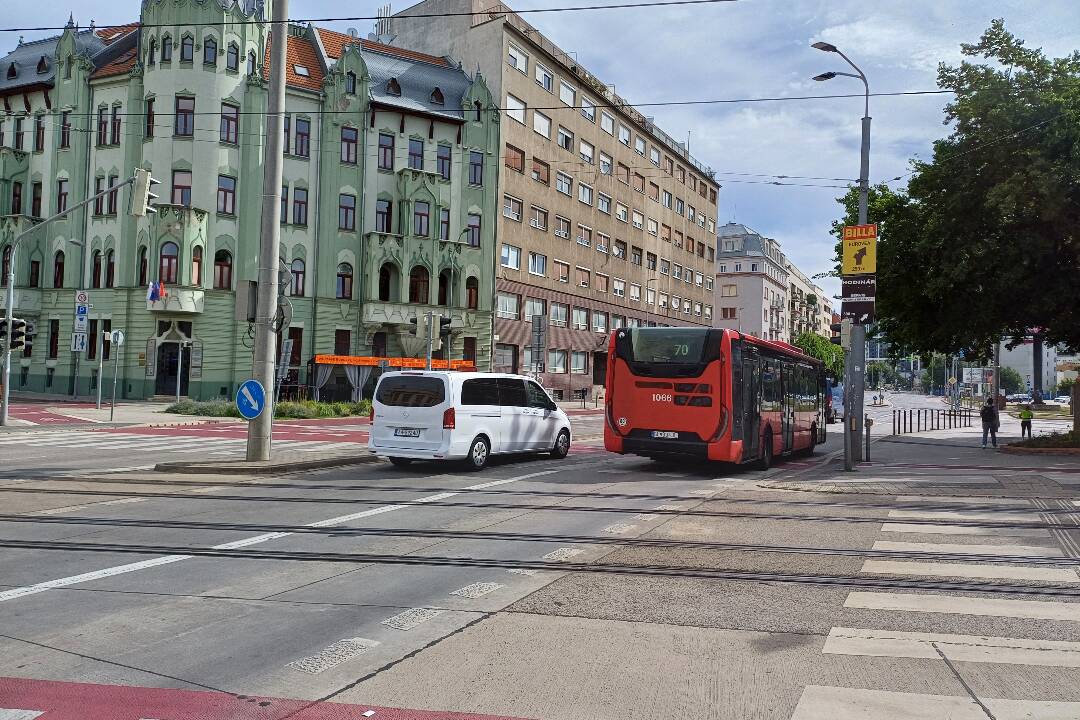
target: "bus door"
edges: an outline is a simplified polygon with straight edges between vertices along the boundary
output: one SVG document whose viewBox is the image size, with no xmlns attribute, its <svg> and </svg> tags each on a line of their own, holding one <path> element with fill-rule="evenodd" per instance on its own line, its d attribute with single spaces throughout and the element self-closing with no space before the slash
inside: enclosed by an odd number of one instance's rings
<svg viewBox="0 0 1080 720">
<path fill-rule="evenodd" d="M 761 404 L 762 400 L 761 362 L 756 350 L 747 345 L 742 362 L 743 366 L 742 374 L 744 383 L 743 404 L 741 411 L 744 421 L 743 432 L 744 448 L 743 455 L 744 459 L 750 459 L 757 458 L 760 450 L 761 426 Z"/>
<path fill-rule="evenodd" d="M 782 384 L 781 421 L 783 451 L 791 451 L 794 446 L 794 436 L 796 416 L 796 403 L 799 387 L 796 375 L 796 368 L 794 363 L 787 361 L 782 361 Z"/>
</svg>

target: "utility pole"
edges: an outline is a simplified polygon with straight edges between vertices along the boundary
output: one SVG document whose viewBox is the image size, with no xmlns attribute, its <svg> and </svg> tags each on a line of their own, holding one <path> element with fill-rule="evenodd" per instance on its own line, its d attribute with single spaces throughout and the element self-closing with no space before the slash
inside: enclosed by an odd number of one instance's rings
<svg viewBox="0 0 1080 720">
<path fill-rule="evenodd" d="M 283 161 L 281 144 L 284 130 L 285 75 L 288 8 L 288 0 L 274 0 L 271 28 L 271 61 L 262 194 L 262 222 L 258 274 L 254 353 L 252 375 L 263 387 L 271 389 L 266 395 L 266 404 L 261 414 L 249 423 L 246 459 L 250 461 L 264 461 L 270 459 L 274 398 L 276 330 L 274 324 L 278 307 L 278 276 L 280 229 L 278 222 Z"/>
</svg>

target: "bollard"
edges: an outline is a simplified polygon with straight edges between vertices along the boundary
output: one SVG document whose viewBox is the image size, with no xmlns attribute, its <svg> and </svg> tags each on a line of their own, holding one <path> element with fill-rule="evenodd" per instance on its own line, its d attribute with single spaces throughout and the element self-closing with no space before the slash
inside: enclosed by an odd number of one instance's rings
<svg viewBox="0 0 1080 720">
<path fill-rule="evenodd" d="M 870 446 L 871 428 L 874 420 L 867 415 L 864 420 L 865 426 L 865 443 L 864 462 L 870 462 Z"/>
</svg>

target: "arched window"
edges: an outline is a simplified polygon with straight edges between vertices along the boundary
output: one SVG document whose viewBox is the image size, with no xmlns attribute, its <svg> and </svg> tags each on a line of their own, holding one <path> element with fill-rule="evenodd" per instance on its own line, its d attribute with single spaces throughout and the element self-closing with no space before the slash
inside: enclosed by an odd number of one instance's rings
<svg viewBox="0 0 1080 720">
<path fill-rule="evenodd" d="M 9 245 L 4 247 L 2 254 L 2 261 L 0 261 L 0 286 L 6 287 L 8 282 L 8 277 L 11 267 L 11 261 L 12 247 Z"/>
<path fill-rule="evenodd" d="M 193 62 L 193 56 L 194 44 L 193 37 L 189 35 L 185 35 L 181 41 L 180 49 L 181 53 L 180 58 L 180 62 Z"/>
<path fill-rule="evenodd" d="M 64 283 L 65 255 L 63 251 L 57 251 L 54 257 L 54 269 L 53 288 L 64 288 Z"/>
<path fill-rule="evenodd" d="M 160 251 L 158 281 L 162 283 L 175 284 L 177 280 L 178 268 L 178 245 L 170 241 L 163 244 Z"/>
<path fill-rule="evenodd" d="M 450 281 L 450 273 L 448 270 L 440 273 L 438 284 L 438 305 L 447 307 L 450 303 L 451 292 Z"/>
<path fill-rule="evenodd" d="M 391 263 L 384 263 L 380 269 L 378 291 L 378 300 L 385 302 L 396 302 L 398 298 L 397 286 L 398 274 L 397 267 Z"/>
<path fill-rule="evenodd" d="M 215 38 L 209 37 L 205 39 L 203 46 L 203 63 L 209 65 L 216 65 L 217 49 L 217 44 Z"/>
<path fill-rule="evenodd" d="M 372 355 L 375 357 L 387 357 L 387 334 L 384 332 L 378 332 L 374 334 L 372 341 Z"/>
<path fill-rule="evenodd" d="M 430 98 L 430 102 L 434 104 L 441 105 L 445 104 L 444 96 L 441 90 L 437 86 L 431 94 Z"/>
<path fill-rule="evenodd" d="M 387 81 L 386 90 L 387 94 L 395 96 L 401 96 L 401 88 L 399 83 L 396 78 L 392 78 Z"/>
<path fill-rule="evenodd" d="M 115 287 L 115 251 L 111 249 L 106 252 L 105 261 L 105 279 L 104 284 L 106 288 L 111 288 Z"/>
<path fill-rule="evenodd" d="M 409 303 L 428 304 L 430 296 L 429 291 L 429 274 L 426 268 L 418 265 L 413 268 L 410 274 L 409 285 Z"/>
<path fill-rule="evenodd" d="M 40 57 L 36 70 L 38 74 L 45 74 L 48 70 L 48 61 L 44 55 Z"/>
<path fill-rule="evenodd" d="M 162 38 L 161 52 L 160 55 L 161 62 L 171 62 L 171 58 L 173 46 L 170 34 L 165 34 Z"/>
<path fill-rule="evenodd" d="M 227 70 L 235 72 L 239 70 L 239 46 L 234 42 L 230 42 L 227 47 L 226 60 L 226 66 Z"/>
<path fill-rule="evenodd" d="M 215 253 L 214 260 L 214 289 L 225 290 L 231 289 L 232 261 L 231 254 L 226 250 L 219 250 Z"/>
<path fill-rule="evenodd" d="M 475 277 L 469 277 L 466 281 L 466 308 L 474 310 L 478 308 L 478 298 L 479 292 L 478 279 Z"/>
<path fill-rule="evenodd" d="M 140 248 L 138 254 L 138 284 L 140 287 L 148 285 L 148 264 L 147 249 L 145 246 Z"/>
<path fill-rule="evenodd" d="M 256 56 L 254 51 L 249 51 L 247 59 L 247 75 L 254 75 L 256 68 Z"/>
<path fill-rule="evenodd" d="M 345 74 L 345 92 L 348 94 L 356 94 L 356 76 L 354 72 L 350 71 Z"/>
<path fill-rule="evenodd" d="M 198 246 L 193 249 L 192 254 L 191 279 L 191 285 L 199 287 L 202 283 L 202 274 L 203 248 Z"/>
<path fill-rule="evenodd" d="M 99 289 L 103 286 L 101 285 L 102 273 L 102 256 L 100 251 L 95 250 L 92 255 L 92 263 L 91 286 L 92 289 Z"/>
<path fill-rule="evenodd" d="M 305 262 L 301 259 L 297 258 L 291 263 L 292 279 L 292 284 L 291 295 L 302 298 L 305 294 L 306 275 L 305 270 Z"/>
<path fill-rule="evenodd" d="M 148 44 L 147 61 L 147 65 L 154 65 L 156 61 L 156 54 L 157 42 L 155 38 L 151 38 Z"/>
<path fill-rule="evenodd" d="M 14 79 L 17 75 L 17 69 L 16 65 L 13 61 L 9 66 L 6 77 L 9 79 Z"/>
<path fill-rule="evenodd" d="M 351 265 L 347 263 L 342 263 L 338 265 L 336 283 L 336 297 L 339 299 L 352 299 L 353 273 Z"/>
<path fill-rule="evenodd" d="M 475 121 L 480 122 L 482 119 L 482 105 L 480 101 L 474 101 Z"/>
</svg>

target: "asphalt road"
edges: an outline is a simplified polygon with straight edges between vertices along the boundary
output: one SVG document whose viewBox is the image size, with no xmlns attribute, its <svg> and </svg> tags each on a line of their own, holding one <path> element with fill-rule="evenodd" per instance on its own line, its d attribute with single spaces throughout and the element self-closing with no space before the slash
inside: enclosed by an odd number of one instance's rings
<svg viewBox="0 0 1080 720">
<path fill-rule="evenodd" d="M 580 445 L 562 462 L 541 456 L 502 460 L 478 475 L 431 463 L 400 470 L 384 463 L 264 478 L 171 476 L 135 471 L 0 479 L 0 679 L 0 719 L 13 720 L 183 718 L 420 718 L 394 708 L 508 717 L 596 720 L 611 718 L 1080 718 L 1080 565 L 1071 493 L 1080 481 L 1080 463 L 1022 463 L 936 436 L 880 445 L 875 464 L 844 478 L 845 492 L 812 492 L 812 483 L 835 475 L 838 434 L 814 457 L 790 458 L 769 472 L 614 456 L 597 449 L 598 416 L 575 419 Z M 1012 482 L 1051 483 L 1063 497 L 1055 505 L 1013 489 Z M 890 479 L 929 485 L 889 494 L 875 489 Z M 9 470 L 31 471 L 42 466 L 16 458 Z M 967 489 L 1000 483 L 1002 493 Z"/>
</svg>

